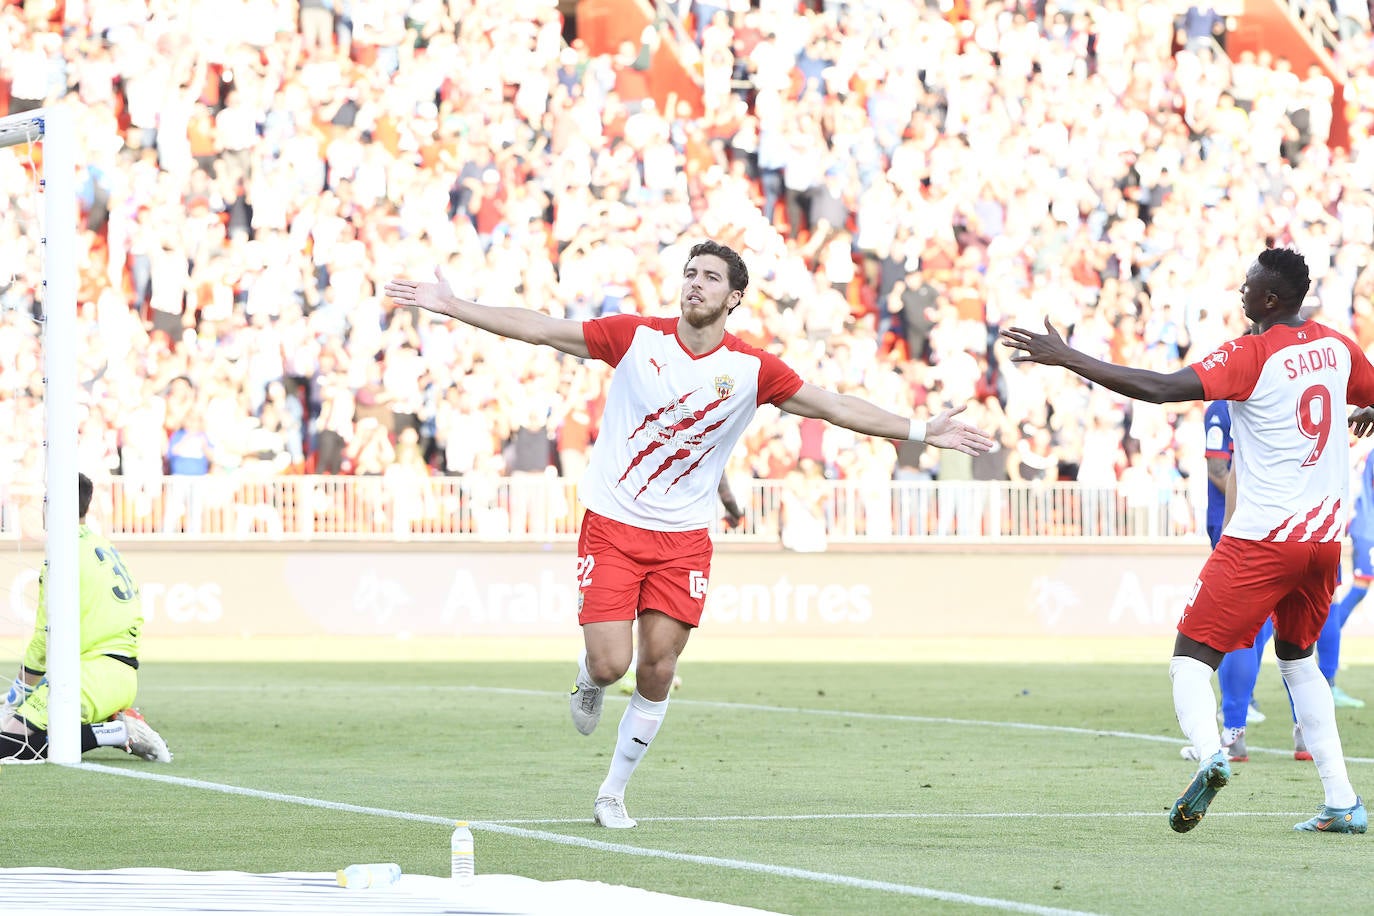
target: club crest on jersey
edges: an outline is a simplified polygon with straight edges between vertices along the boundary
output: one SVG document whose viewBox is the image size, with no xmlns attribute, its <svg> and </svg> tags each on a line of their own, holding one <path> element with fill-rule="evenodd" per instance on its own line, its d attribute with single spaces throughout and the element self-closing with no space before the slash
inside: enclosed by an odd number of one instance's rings
<svg viewBox="0 0 1374 916">
<path fill-rule="evenodd" d="M 721 401 L 727 398 L 733 393 L 735 385 L 734 379 L 728 375 L 715 376 L 714 385 L 717 396 Z"/>
<path fill-rule="evenodd" d="M 1224 350 L 1217 350 L 1211 354 L 1202 361 L 1202 367 L 1206 370 L 1210 370 L 1214 368 L 1225 366 L 1228 359 L 1228 353 Z"/>
</svg>

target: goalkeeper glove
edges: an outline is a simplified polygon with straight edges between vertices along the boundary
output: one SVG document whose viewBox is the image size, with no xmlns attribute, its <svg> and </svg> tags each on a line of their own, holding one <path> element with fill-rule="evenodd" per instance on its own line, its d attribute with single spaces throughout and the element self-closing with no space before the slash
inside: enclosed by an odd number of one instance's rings
<svg viewBox="0 0 1374 916">
<path fill-rule="evenodd" d="M 12 708 L 18 708 L 30 696 L 37 685 L 29 685 L 20 677 L 16 677 L 10 687 L 1 705 Z"/>
</svg>

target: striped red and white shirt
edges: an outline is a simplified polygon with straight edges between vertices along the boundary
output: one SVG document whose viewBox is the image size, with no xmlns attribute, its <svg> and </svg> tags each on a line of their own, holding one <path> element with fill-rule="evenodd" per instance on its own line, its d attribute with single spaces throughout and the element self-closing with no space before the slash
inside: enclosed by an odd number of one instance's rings
<svg viewBox="0 0 1374 916">
<path fill-rule="evenodd" d="M 1300 326 L 1275 325 L 1260 335 L 1234 339 L 1192 366 L 1201 378 L 1206 400 L 1230 400 L 1238 503 L 1224 534 L 1234 538 L 1263 541 L 1329 541 L 1341 539 L 1349 509 L 1349 438 L 1346 415 L 1347 403 L 1362 407 L 1374 404 L 1374 368 L 1352 340 L 1324 325 L 1309 320 Z"/>
<path fill-rule="evenodd" d="M 591 356 L 615 366 L 597 439 L 578 493 L 584 505 L 598 514 L 632 526 L 659 531 L 685 531 L 708 527 L 716 514 L 717 489 L 730 452 L 762 403 L 781 404 L 799 391 L 803 380 L 777 357 L 726 334 L 718 348 L 699 356 L 688 351 L 676 334 L 679 319 L 618 315 L 583 322 L 583 333 Z"/>
</svg>

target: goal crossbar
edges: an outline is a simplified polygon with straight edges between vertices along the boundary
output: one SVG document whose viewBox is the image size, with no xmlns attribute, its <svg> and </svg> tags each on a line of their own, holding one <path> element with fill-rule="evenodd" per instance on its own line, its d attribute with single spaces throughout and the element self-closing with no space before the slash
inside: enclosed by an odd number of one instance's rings
<svg viewBox="0 0 1374 916">
<path fill-rule="evenodd" d="M 0 117 L 0 149 L 37 140 L 42 137 L 44 132 L 45 115 L 28 112 L 23 114 Z"/>
<path fill-rule="evenodd" d="M 40 240 L 43 249 L 42 306 L 42 334 L 45 422 L 45 529 L 47 648 L 49 762 L 72 764 L 80 762 L 80 637 L 77 535 L 78 506 L 76 452 L 76 227 L 75 136 L 71 112 L 59 105 L 0 118 L 0 148 L 41 142 L 44 219 Z"/>
</svg>

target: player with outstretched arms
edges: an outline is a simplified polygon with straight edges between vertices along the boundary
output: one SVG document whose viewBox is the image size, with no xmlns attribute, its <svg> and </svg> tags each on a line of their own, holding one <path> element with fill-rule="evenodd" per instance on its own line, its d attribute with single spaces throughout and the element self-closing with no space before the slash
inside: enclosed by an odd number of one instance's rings
<svg viewBox="0 0 1374 916">
<path fill-rule="evenodd" d="M 614 829 L 635 827 L 623 804 L 628 781 L 663 722 L 677 662 L 704 609 L 713 549 L 708 532 L 728 455 L 761 404 L 769 403 L 794 414 L 823 419 L 860 433 L 891 439 L 915 439 L 976 455 L 992 448 L 990 436 L 954 418 L 964 407 L 946 410 L 925 423 L 889 412 L 867 401 L 807 384 L 778 358 L 725 332 L 726 317 L 742 298 L 750 278 L 743 258 L 727 246 L 708 240 L 693 246 L 683 270 L 679 318 L 618 315 L 584 321 L 556 318 L 526 309 L 488 306 L 455 296 L 446 282 L 391 281 L 384 292 L 402 305 L 415 305 L 500 335 L 555 348 L 579 358 L 596 358 L 614 366 L 599 434 L 578 492 L 586 508 L 578 545 L 579 618 L 585 643 L 569 705 L 575 727 L 590 735 L 598 723 L 606 690 L 626 673 L 632 657 L 638 620 L 637 686 L 619 726 L 615 752 L 593 807 L 594 822 Z"/>
<path fill-rule="evenodd" d="M 1205 400 L 1231 400 L 1236 504 L 1216 548 L 1209 554 L 1180 619 L 1170 669 L 1176 715 L 1201 764 L 1190 785 L 1169 810 L 1169 824 L 1179 833 L 1193 829 L 1232 774 L 1218 729 L 1211 677 L 1225 653 L 1251 646 L 1265 619 L 1273 613 L 1275 655 L 1324 790 L 1324 802 L 1316 816 L 1295 826 L 1300 830 L 1362 834 L 1367 829 L 1367 811 L 1348 778 L 1331 692 L 1312 654 L 1326 617 L 1339 566 L 1341 538 L 1349 502 L 1349 442 L 1344 415 L 1347 403 L 1365 409 L 1374 403 L 1374 367 L 1350 338 L 1299 314 L 1311 280 L 1304 258 L 1291 249 L 1267 249 L 1251 264 L 1240 292 L 1244 313 L 1255 333 L 1229 342 L 1196 363 L 1169 374 L 1105 363 L 1069 347 L 1047 320 L 1043 334 L 1016 327 L 1001 330 L 1002 343 L 1017 350 L 1012 360 L 1064 366 L 1086 379 L 1124 395 L 1153 403 Z M 1359 409 L 1348 419 L 1357 436 L 1374 431 L 1374 411 Z"/>
</svg>

